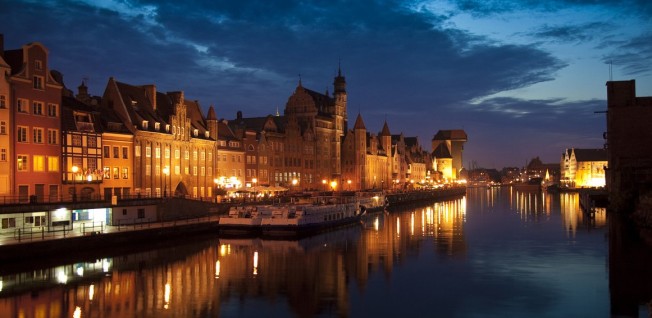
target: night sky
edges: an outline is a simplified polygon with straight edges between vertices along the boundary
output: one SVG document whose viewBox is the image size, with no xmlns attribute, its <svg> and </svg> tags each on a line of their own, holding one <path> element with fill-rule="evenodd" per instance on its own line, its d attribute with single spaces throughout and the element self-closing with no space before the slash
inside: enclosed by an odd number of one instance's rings
<svg viewBox="0 0 652 318">
<path fill-rule="evenodd" d="M 0 0 L 0 31 L 5 37 L 5 49 L 13 49 L 37 40 L 50 50 L 50 68 L 63 72 L 65 85 L 74 90 L 85 78 L 92 94 L 101 95 L 110 76 L 132 85 L 155 84 L 159 91 L 184 91 L 187 99 L 198 100 L 204 109 L 214 104 L 219 118 L 233 119 L 239 109 L 245 117 L 264 116 L 282 109 L 301 78 L 303 86 L 319 92 L 333 91 L 332 83 L 339 64 L 347 82 L 350 128 L 360 112 L 369 131 L 379 132 L 386 117 L 391 133 L 417 137 L 428 150 L 432 136 L 440 129 L 464 129 L 470 136 L 463 155 L 466 168 L 472 160 L 482 167 L 522 166 L 536 155 L 547 163 L 559 162 L 564 148 L 602 148 L 602 132 L 606 130 L 604 114 L 594 112 L 606 110 L 606 83 L 610 76 L 610 62 L 613 80 L 637 80 L 637 96 L 652 96 L 652 0 L 610 0 L 490 1 L 480 0 L 390 1 L 279 1 L 140 1 L 136 0 L 24 1 Z"/>
</svg>

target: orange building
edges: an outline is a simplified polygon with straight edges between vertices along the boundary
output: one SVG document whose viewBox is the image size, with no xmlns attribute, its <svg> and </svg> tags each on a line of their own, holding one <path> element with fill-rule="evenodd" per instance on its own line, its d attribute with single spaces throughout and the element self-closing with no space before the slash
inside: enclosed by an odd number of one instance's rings
<svg viewBox="0 0 652 318">
<path fill-rule="evenodd" d="M 60 190 L 61 182 L 61 147 L 60 143 L 61 131 L 60 105 L 62 96 L 62 84 L 55 80 L 49 69 L 49 51 L 41 44 L 36 42 L 27 44 L 18 49 L 4 51 L 4 59 L 11 68 L 9 79 L 12 91 L 9 102 L 14 119 L 11 124 L 10 133 L 13 145 L 12 160 L 15 164 L 13 185 L 14 189 L 13 193 L 18 195 L 20 201 L 25 202 L 30 198 L 40 201 L 49 201 L 58 200 L 62 194 Z"/>
</svg>

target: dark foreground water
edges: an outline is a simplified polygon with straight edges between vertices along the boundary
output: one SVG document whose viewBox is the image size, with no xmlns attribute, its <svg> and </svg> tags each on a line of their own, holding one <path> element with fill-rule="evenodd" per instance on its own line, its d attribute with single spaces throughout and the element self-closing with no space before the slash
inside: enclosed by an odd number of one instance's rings
<svg viewBox="0 0 652 318">
<path fill-rule="evenodd" d="M 176 243 L 137 253 L 75 262 L 19 273 L 0 270 L 0 317 L 332 317 L 573 317 L 648 316 L 652 290 L 652 264 L 649 249 L 620 232 L 619 222 L 608 219 L 602 210 L 591 219 L 580 212 L 577 196 L 572 194 L 551 195 L 516 192 L 508 188 L 470 189 L 466 197 L 421 207 L 369 215 L 364 224 L 297 241 L 265 241 L 257 239 L 221 239 L 215 236 Z"/>
</svg>

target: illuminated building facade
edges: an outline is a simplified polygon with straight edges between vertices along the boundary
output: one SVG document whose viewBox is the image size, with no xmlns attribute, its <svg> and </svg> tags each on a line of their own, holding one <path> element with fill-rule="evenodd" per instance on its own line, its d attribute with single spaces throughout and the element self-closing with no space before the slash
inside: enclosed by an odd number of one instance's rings
<svg viewBox="0 0 652 318">
<path fill-rule="evenodd" d="M 61 127 L 60 108 L 63 86 L 53 76 L 49 68 L 49 52 L 42 44 L 36 42 L 23 45 L 20 49 L 4 51 L 2 56 L 11 69 L 9 76 L 11 95 L 6 98 L 5 105 L 10 108 L 10 117 L 13 113 L 13 122 L 8 123 L 7 131 L 11 130 L 10 136 L 13 136 L 10 149 L 13 158 L 6 158 L 14 163 L 13 194 L 18 195 L 20 202 L 26 202 L 31 198 L 40 201 L 50 201 L 59 200 L 61 179 L 60 169 L 61 147 L 59 140 Z M 3 43 L 0 48 L 4 50 Z"/>
<path fill-rule="evenodd" d="M 464 143 L 468 140 L 466 132 L 463 130 L 439 130 L 432 140 L 432 146 L 433 152 L 437 152 L 438 147 L 445 147 L 450 156 L 451 162 L 450 178 L 447 177 L 448 173 L 448 167 L 443 168 L 445 172 L 444 174 L 444 178 L 454 180 L 459 178 L 463 167 L 463 159 L 462 152 L 463 154 Z M 444 148 L 439 152 L 445 153 Z M 433 153 L 433 157 L 437 157 L 434 153 Z M 437 171 L 443 171 L 438 168 Z M 444 162 L 447 164 L 448 161 Z"/>
<path fill-rule="evenodd" d="M 236 137 L 234 133 L 230 128 L 226 120 L 222 120 L 218 122 L 218 141 L 217 178 L 215 182 L 219 188 L 225 189 L 226 191 L 238 189 L 244 187 L 245 183 L 244 175 L 245 167 L 245 160 L 244 149 L 242 140 Z"/>
<path fill-rule="evenodd" d="M 102 151 L 103 145 L 99 111 L 92 107 L 71 96 L 63 96 L 61 109 L 62 125 L 61 129 L 62 141 L 62 155 L 63 183 L 65 187 L 64 199 L 71 198 L 85 200 L 101 198 L 99 186 L 103 179 L 103 172 Z M 104 156 L 111 155 L 111 151 L 105 151 Z"/>
<path fill-rule="evenodd" d="M 605 171 L 607 167 L 607 151 L 604 149 L 581 149 L 569 148 L 563 153 L 561 161 L 561 181 L 563 185 L 573 188 L 592 187 L 601 187 L 605 186 Z"/>
<path fill-rule="evenodd" d="M 347 180 L 347 186 L 349 186 L 348 180 L 352 180 L 349 188 L 352 190 L 371 189 L 384 189 L 392 186 L 392 157 L 388 156 L 392 152 L 391 137 L 387 124 L 385 123 L 384 128 L 378 136 L 368 132 L 361 115 L 358 114 L 352 131 L 349 132 L 344 139 L 343 148 L 343 180 Z"/>
<path fill-rule="evenodd" d="M 13 130 L 13 116 L 12 107 L 10 107 L 11 95 L 11 87 L 8 79 L 11 73 L 11 67 L 4 61 L 3 36 L 4 35 L 0 34 L 0 196 L 10 196 L 12 193 L 13 170 L 12 165 L 13 159 L 13 147 L 12 147 L 14 135 Z"/>
<path fill-rule="evenodd" d="M 142 196 L 154 196 L 159 197 L 167 195 L 184 196 L 195 198 L 211 197 L 214 184 L 213 172 L 215 168 L 213 157 L 217 152 L 217 133 L 215 119 L 210 120 L 203 116 L 198 102 L 186 100 L 183 92 L 171 92 L 165 93 L 157 92 L 154 85 L 135 86 L 119 82 L 110 77 L 102 99 L 102 106 L 113 110 L 133 136 L 133 180 L 134 194 Z"/>
</svg>

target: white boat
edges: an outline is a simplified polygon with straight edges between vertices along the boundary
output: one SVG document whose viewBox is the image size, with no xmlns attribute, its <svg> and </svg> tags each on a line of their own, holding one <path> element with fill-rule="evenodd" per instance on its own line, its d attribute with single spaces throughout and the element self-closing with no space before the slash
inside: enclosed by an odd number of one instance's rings
<svg viewBox="0 0 652 318">
<path fill-rule="evenodd" d="M 275 210 L 282 209 L 282 207 L 280 207 L 269 205 L 250 205 L 246 206 L 234 206 L 229 209 L 228 215 L 220 218 L 219 223 L 220 233 L 227 234 L 254 234 L 260 231 L 260 228 L 262 220 L 271 217 Z"/>
<path fill-rule="evenodd" d="M 332 197 L 316 197 L 310 198 L 313 202 L 292 204 L 283 209 L 275 210 L 269 218 L 264 218 L 261 223 L 262 233 L 265 236 L 299 236 L 322 231 L 325 229 L 334 228 L 354 224 L 359 222 L 362 215 L 358 198 L 352 196 L 348 197 L 342 196 L 334 196 Z"/>
</svg>

